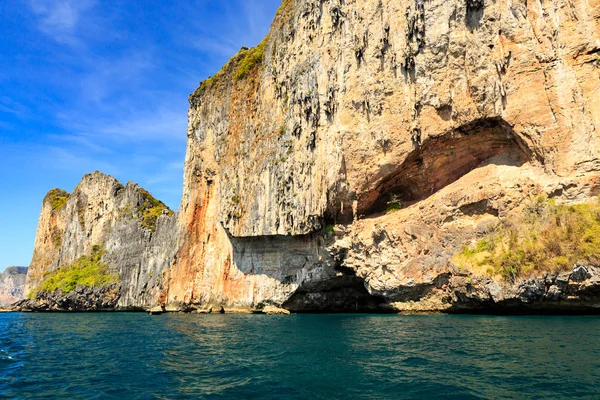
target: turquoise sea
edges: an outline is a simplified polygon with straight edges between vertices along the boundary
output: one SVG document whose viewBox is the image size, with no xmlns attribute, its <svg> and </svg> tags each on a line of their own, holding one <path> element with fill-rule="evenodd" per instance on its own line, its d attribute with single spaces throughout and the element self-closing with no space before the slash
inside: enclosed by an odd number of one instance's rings
<svg viewBox="0 0 600 400">
<path fill-rule="evenodd" d="M 248 315 L 191 315 L 177 314 L 154 316 L 138 313 L 76 314 L 52 314 L 13 313 L 0 315 L 0 398 L 121 399 L 191 399 L 195 398 L 254 399 L 427 399 L 600 398 L 600 317 L 522 317 L 429 315 L 425 316 L 367 315 L 302 315 L 280 316 Z"/>
</svg>

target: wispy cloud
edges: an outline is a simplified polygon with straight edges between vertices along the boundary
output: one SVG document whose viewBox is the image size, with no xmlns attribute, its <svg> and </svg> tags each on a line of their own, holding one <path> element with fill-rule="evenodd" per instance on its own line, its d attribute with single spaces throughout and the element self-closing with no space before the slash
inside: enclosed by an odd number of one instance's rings
<svg viewBox="0 0 600 400">
<path fill-rule="evenodd" d="M 7 96 L 2 96 L 0 99 L 0 112 L 8 113 L 20 118 L 24 118 L 28 116 L 30 112 L 28 108 L 24 105 L 18 102 Z"/>
<path fill-rule="evenodd" d="M 179 160 L 168 162 L 163 164 L 162 171 L 159 173 L 154 175 L 147 180 L 152 185 L 169 183 L 173 181 L 173 177 L 175 176 L 179 179 L 182 173 L 183 169 L 183 160 Z"/>
<path fill-rule="evenodd" d="M 88 67 L 82 79 L 78 83 L 81 98 L 86 101 L 99 104 L 115 93 L 120 92 L 127 88 L 134 87 L 143 87 L 144 79 L 154 66 L 153 57 L 149 51 L 144 51 L 137 50 L 126 53 L 122 56 L 108 59 L 100 56 L 90 56 L 86 55 L 80 62 Z"/>
<path fill-rule="evenodd" d="M 98 154 L 115 154 L 115 151 L 104 145 L 99 143 L 99 141 L 84 135 L 67 133 L 67 134 L 61 133 L 63 134 L 49 134 L 48 139 L 60 146 L 68 148 L 77 148 L 80 152 L 89 151 Z"/>
<path fill-rule="evenodd" d="M 127 143 L 154 142 L 162 142 L 166 145 L 175 141 L 176 145 L 184 146 L 186 134 L 187 117 L 185 108 L 154 107 L 149 111 L 133 110 L 125 114 L 115 112 L 113 116 L 102 118 L 83 115 L 75 112 L 59 114 L 58 121 L 65 130 L 72 133 L 63 136 L 84 144 L 83 137 L 89 143 L 98 143 L 111 144 L 120 146 Z"/>
<path fill-rule="evenodd" d="M 18 165 L 26 165 L 29 167 L 33 167 L 44 173 L 48 173 L 48 171 L 86 171 L 90 172 L 97 169 L 107 171 L 107 173 L 118 173 L 119 169 L 113 164 L 86 152 L 78 151 L 76 147 L 72 148 L 48 143 L 18 143 L 4 146 L 2 150 L 4 160 L 7 164 Z"/>
<path fill-rule="evenodd" d="M 82 14 L 94 6 L 95 0 L 29 0 L 29 6 L 39 19 L 39 29 L 54 38 L 57 42 L 71 45 L 75 45 L 80 43 L 77 37 L 77 29 L 80 24 L 82 18 Z"/>
<path fill-rule="evenodd" d="M 202 52 L 225 57 L 230 57 L 237 53 L 239 48 L 235 41 L 230 39 L 216 38 L 201 34 L 189 37 L 186 39 L 191 47 Z"/>
</svg>

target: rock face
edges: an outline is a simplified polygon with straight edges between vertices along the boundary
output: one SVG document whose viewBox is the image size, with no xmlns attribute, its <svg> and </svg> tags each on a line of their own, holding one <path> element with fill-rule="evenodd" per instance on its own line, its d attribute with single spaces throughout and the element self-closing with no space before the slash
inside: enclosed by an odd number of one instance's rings
<svg viewBox="0 0 600 400">
<path fill-rule="evenodd" d="M 105 251 L 102 259 L 107 265 L 110 273 L 118 274 L 121 289 L 109 288 L 105 291 L 94 288 L 90 289 L 93 295 L 90 303 L 83 300 L 89 290 L 80 288 L 70 298 L 68 293 L 38 293 L 41 305 L 29 304 L 30 308 L 40 308 L 59 309 L 64 308 L 91 310 L 111 308 L 126 309 L 140 309 L 158 303 L 162 288 L 163 274 L 172 258 L 176 243 L 175 230 L 175 214 L 136 184 L 130 182 L 125 187 L 114 178 L 97 172 L 85 176 L 71 194 L 57 189 L 52 190 L 44 200 L 38 226 L 32 262 L 28 272 L 25 293 L 26 297 L 42 283 L 46 274 L 65 268 L 82 256 L 90 254 L 94 246 L 99 246 Z M 108 299 L 103 295 L 109 293 Z"/>
<path fill-rule="evenodd" d="M 40 284 L 45 274 L 68 265 L 97 244 L 107 250 L 103 259 L 121 279 L 117 299 L 95 298 L 90 302 L 76 294 L 45 293 L 39 309 L 71 308 L 138 308 L 158 305 L 169 311 L 221 312 L 284 309 L 291 311 L 434 311 L 457 312 L 489 310 L 586 310 L 598 308 L 599 268 L 594 262 L 509 281 L 483 271 L 462 269 L 451 259 L 462 247 L 482 238 L 491 227 L 520 213 L 531 198 L 542 194 L 558 204 L 581 203 L 598 197 L 600 180 L 600 2 L 563 0 L 535 2 L 519 0 L 284 0 L 264 41 L 254 49 L 244 49 L 190 96 L 183 196 L 178 216 L 160 215 L 150 227 L 145 222 L 152 202 L 136 184 L 123 185 L 99 172 L 85 177 L 72 194 L 53 192 L 44 201 L 26 292 Z"/>
<path fill-rule="evenodd" d="M 474 276 L 466 287 L 450 258 L 457 250 L 480 236 L 482 227 L 513 215 L 531 195 L 546 194 L 561 204 L 587 201 L 598 194 L 600 102 L 600 1 L 558 2 L 434 0 L 284 0 L 266 39 L 256 49 L 243 49 L 218 74 L 206 81 L 191 95 L 183 197 L 178 220 L 180 247 L 164 283 L 163 304 L 174 309 L 214 307 L 259 308 L 267 304 L 295 310 L 447 310 L 474 303 L 474 292 L 486 303 L 525 299 L 554 301 L 554 289 L 528 298 L 529 282 L 504 284 L 491 277 Z M 533 286 L 551 290 L 557 277 L 540 277 Z M 403 208 L 386 214 L 386 206 L 397 199 Z"/>
<path fill-rule="evenodd" d="M 25 299 L 15 304 L 14 308 L 18 310 L 41 311 L 113 311 L 119 308 L 120 290 L 120 285 L 111 285 L 103 287 L 93 287 L 77 286 L 74 291 L 67 293 L 63 293 L 59 291 L 51 292 L 41 292 L 33 299 Z"/>
<path fill-rule="evenodd" d="M 5 307 L 14 303 L 22 299 L 27 271 L 27 267 L 8 267 L 0 276 L 0 307 Z"/>
</svg>

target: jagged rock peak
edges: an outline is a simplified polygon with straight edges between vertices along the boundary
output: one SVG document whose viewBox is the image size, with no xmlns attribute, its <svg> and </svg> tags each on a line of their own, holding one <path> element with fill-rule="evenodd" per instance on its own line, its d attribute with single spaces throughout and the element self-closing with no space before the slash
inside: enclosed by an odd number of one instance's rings
<svg viewBox="0 0 600 400">
<path fill-rule="evenodd" d="M 59 189 L 53 189 L 45 196 L 39 221 L 31 266 L 27 276 L 26 295 L 38 293 L 49 274 L 57 274 L 70 267 L 83 257 L 91 257 L 100 251 L 107 275 L 117 275 L 122 286 L 109 292 L 116 295 L 113 299 L 118 308 L 143 307 L 151 304 L 162 283 L 162 270 L 169 259 L 173 228 L 175 224 L 175 212 L 136 183 L 130 182 L 125 186 L 112 176 L 96 171 L 84 176 L 71 194 Z M 60 307 L 53 303 L 70 293 L 57 294 L 41 293 L 50 309 Z M 75 302 L 71 307 L 81 307 L 83 303 Z M 41 306 L 33 301 L 32 308 Z"/>
<path fill-rule="evenodd" d="M 11 266 L 7 268 L 6 268 L 4 272 L 2 273 L 2 277 L 5 277 L 9 275 L 24 275 L 27 273 L 28 267 L 18 266 Z"/>
</svg>

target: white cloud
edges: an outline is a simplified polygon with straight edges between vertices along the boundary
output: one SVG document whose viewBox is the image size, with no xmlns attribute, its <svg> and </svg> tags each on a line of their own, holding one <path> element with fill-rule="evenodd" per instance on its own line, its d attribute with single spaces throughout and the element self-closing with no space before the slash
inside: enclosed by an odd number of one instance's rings
<svg viewBox="0 0 600 400">
<path fill-rule="evenodd" d="M 64 127 L 65 131 L 71 132 L 69 140 L 85 144 L 90 148 L 92 144 L 104 148 L 108 145 L 122 145 L 126 143 L 161 142 L 167 147 L 174 143 L 183 147 L 186 139 L 187 119 L 186 109 L 153 107 L 153 109 L 147 111 L 133 110 L 126 114 L 116 112 L 109 118 L 96 118 L 79 113 L 63 113 L 58 116 L 59 123 Z"/>
<path fill-rule="evenodd" d="M 127 87 L 143 86 L 139 83 L 144 79 L 145 74 L 152 69 L 154 64 L 152 55 L 147 51 L 133 51 L 120 57 L 114 57 L 109 59 L 96 56 L 82 55 L 84 59 L 79 62 L 84 63 L 88 68 L 84 76 L 79 83 L 80 95 L 83 100 L 100 104 L 113 93 L 121 91 Z"/>
<path fill-rule="evenodd" d="M 0 99 L 0 112 L 8 113 L 20 118 L 24 118 L 28 116 L 30 112 L 28 108 L 22 104 L 18 102 L 7 96 L 2 96 Z"/>
<path fill-rule="evenodd" d="M 214 38 L 201 34 L 199 35 L 188 38 L 189 43 L 191 47 L 204 53 L 208 53 L 214 55 L 226 57 L 231 57 L 237 53 L 241 46 L 238 46 L 233 40 L 221 38 Z"/>
<path fill-rule="evenodd" d="M 29 6 L 39 19 L 39 29 L 43 32 L 54 38 L 57 42 L 66 44 L 75 45 L 79 43 L 77 39 L 77 29 L 81 24 L 82 14 L 87 10 L 93 7 L 96 1 L 90 0 L 29 0 Z"/>
</svg>

